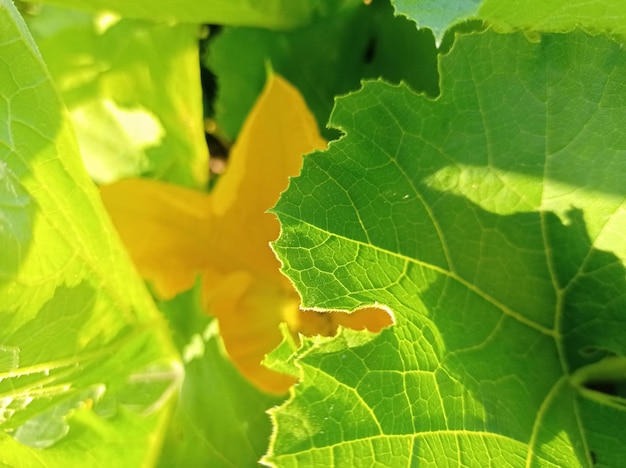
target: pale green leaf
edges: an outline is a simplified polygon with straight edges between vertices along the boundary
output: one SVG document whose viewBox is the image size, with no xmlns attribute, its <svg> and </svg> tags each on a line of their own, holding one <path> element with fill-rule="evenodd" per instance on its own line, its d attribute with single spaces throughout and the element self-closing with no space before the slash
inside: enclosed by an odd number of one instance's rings
<svg viewBox="0 0 626 468">
<path fill-rule="evenodd" d="M 283 228 L 274 248 L 303 298 L 303 306 L 349 310 L 374 303 L 386 304 L 394 312 L 396 323 L 376 337 L 347 330 L 334 341 L 307 341 L 295 362 L 300 369 L 302 383 L 293 389 L 290 401 L 272 414 L 277 427 L 265 462 L 278 466 L 593 466 L 620 466 L 626 454 L 622 431 L 626 424 L 626 209 L 626 88 L 626 55 L 621 46 L 602 36 L 548 34 L 531 43 L 522 34 L 500 35 L 491 32 L 457 38 L 451 53 L 441 59 L 441 97 L 432 101 L 405 87 L 370 81 L 358 93 L 339 99 L 330 121 L 346 135 L 327 150 L 306 157 L 303 169 L 274 208 Z"/>
<path fill-rule="evenodd" d="M 427 27 L 433 30 L 436 38 L 440 40 L 447 29 L 456 24 L 469 18 L 475 17 L 483 0 L 392 0 L 397 13 L 415 21 L 419 27 Z"/>
<path fill-rule="evenodd" d="M 197 23 L 219 24 L 237 26 L 255 26 L 276 29 L 283 29 L 305 24 L 319 17 L 327 16 L 346 8 L 351 8 L 359 4 L 362 0 L 266 0 L 262 2 L 254 0 L 160 0 L 156 2 L 151 0 L 137 0 L 133 1 L 117 0 L 46 0 L 47 3 L 91 11 L 112 11 L 125 17 Z"/>
<path fill-rule="evenodd" d="M 480 19 L 502 31 L 524 30 L 530 32 L 568 32 L 580 27 L 590 32 L 608 31 L 622 36 L 626 36 L 626 3 L 621 0 L 601 0 L 597 1 L 577 0 L 523 0 L 514 2 L 497 0 L 393 0 L 397 13 L 414 20 L 419 26 L 431 28 L 439 41 L 443 37 L 445 31 L 452 26 L 468 19 Z"/>
<path fill-rule="evenodd" d="M 147 463 L 154 459 L 171 397 L 180 380 L 180 365 L 166 327 L 116 237 L 95 190 L 82 165 L 69 121 L 30 34 L 11 2 L 1 0 L 0 15 L 0 279 L 0 462 L 25 466 L 69 466 L 90 443 L 122 444 L 128 437 L 135 445 L 129 453 L 100 446 L 94 453 L 108 454 L 106 458 L 94 459 L 91 466 L 122 466 L 131 459 Z"/>
<path fill-rule="evenodd" d="M 520 2 L 504 2 L 497 0 L 483 0 L 478 16 L 503 31 L 509 31 L 519 29 L 528 31 L 559 32 L 571 31 L 577 28 L 582 28 L 591 33 L 595 33 L 604 31 L 626 37 L 626 3 L 620 0 L 601 0 L 597 1 L 577 0 L 524 0 Z"/>
<path fill-rule="evenodd" d="M 183 24 L 177 25 L 153 23 L 140 20 L 121 19 L 108 13 L 91 14 L 69 9 L 43 6 L 37 14 L 27 16 L 28 25 L 68 109 L 74 126 L 85 165 L 92 178 L 99 183 L 109 183 L 121 178 L 142 175 L 193 187 L 204 186 L 208 175 L 208 157 L 204 135 L 200 80 L 198 69 L 198 42 L 200 31 L 199 25 Z"/>
</svg>

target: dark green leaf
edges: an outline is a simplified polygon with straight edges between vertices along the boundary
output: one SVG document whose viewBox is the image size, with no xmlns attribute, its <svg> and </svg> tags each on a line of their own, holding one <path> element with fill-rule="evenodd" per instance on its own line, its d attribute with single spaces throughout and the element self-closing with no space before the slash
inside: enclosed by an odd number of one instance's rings
<svg viewBox="0 0 626 468">
<path fill-rule="evenodd" d="M 436 68 L 436 51 L 433 37 L 428 30 L 416 30 L 413 24 L 405 19 L 394 17 L 388 1 L 379 0 L 368 6 L 365 5 L 288 32 L 277 32 L 255 28 L 225 28 L 211 45 L 206 63 L 218 76 L 217 121 L 227 136 L 234 139 L 265 82 L 267 64 L 299 89 L 315 116 L 321 129 L 325 127 L 336 96 L 358 89 L 361 79 L 383 77 L 392 82 L 404 81 L 416 90 L 435 96 L 438 92 L 438 76 Z M 337 137 L 336 132 L 326 130 L 326 137 Z"/>
</svg>

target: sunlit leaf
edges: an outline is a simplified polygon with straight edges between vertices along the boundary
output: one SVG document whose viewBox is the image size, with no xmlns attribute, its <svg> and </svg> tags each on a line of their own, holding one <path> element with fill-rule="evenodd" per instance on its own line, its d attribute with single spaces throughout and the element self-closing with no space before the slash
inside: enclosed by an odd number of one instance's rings
<svg viewBox="0 0 626 468">
<path fill-rule="evenodd" d="M 69 9 L 44 6 L 37 14 L 27 16 L 28 23 L 48 68 L 69 110 L 84 161 L 90 175 L 97 183 L 110 183 L 121 178 L 144 175 L 192 187 L 204 186 L 208 175 L 208 156 L 204 136 L 200 79 L 198 71 L 198 42 L 200 26 L 192 24 L 170 25 L 138 20 L 122 19 L 109 13 L 90 14 Z"/>
<path fill-rule="evenodd" d="M 362 0 L 302 0 L 295 2 L 291 0 L 267 0 L 260 2 L 253 0 L 213 0 L 209 1 L 187 0 L 164 1 L 140 0 L 129 1 L 121 0 L 44 0 L 48 3 L 92 11 L 113 11 L 125 17 L 196 23 L 256 26 L 276 29 L 289 28 L 306 23 L 319 17 L 328 15 L 340 10 L 358 5 Z"/>
<path fill-rule="evenodd" d="M 522 0 L 511 2 L 496 0 L 393 0 L 397 13 L 406 16 L 414 21 L 421 27 L 431 28 L 439 41 L 443 36 L 444 32 L 452 26 L 468 19 L 480 19 L 502 31 L 509 31 L 523 30 L 529 32 L 568 32 L 581 27 L 592 33 L 603 31 L 609 31 L 622 36 L 626 36 L 626 3 L 620 0 L 600 0 L 591 2 L 586 0 Z"/>
<path fill-rule="evenodd" d="M 302 379 L 287 404 L 272 413 L 276 427 L 266 463 L 283 466 L 586 466 L 620 466 L 626 451 L 622 435 L 626 422 L 626 193 L 626 95 L 622 81 L 626 73 L 626 54 L 621 45 L 601 36 L 549 34 L 532 43 L 522 34 L 501 35 L 489 33 L 457 37 L 452 52 L 441 59 L 441 97 L 431 101 L 405 87 L 370 81 L 358 93 L 339 99 L 330 121 L 346 133 L 340 141 L 305 158 L 301 176 L 293 180 L 275 208 L 283 229 L 274 248 L 301 294 L 304 306 L 349 309 L 378 302 L 391 307 L 397 322 L 377 336 L 345 330 L 335 339 L 306 339 L 292 362 Z"/>
<path fill-rule="evenodd" d="M 170 398 L 181 381 L 181 367 L 167 329 L 123 249 L 103 209 L 98 194 L 83 167 L 69 120 L 30 34 L 11 2 L 0 0 L 0 222 L 0 439 L 0 462 L 13 466 L 71 466 L 84 459 L 85 448 L 95 445 L 90 466 L 130 466 L 154 461 L 169 411 Z M 128 450 L 114 450 L 129 442 L 134 446 Z"/>
</svg>

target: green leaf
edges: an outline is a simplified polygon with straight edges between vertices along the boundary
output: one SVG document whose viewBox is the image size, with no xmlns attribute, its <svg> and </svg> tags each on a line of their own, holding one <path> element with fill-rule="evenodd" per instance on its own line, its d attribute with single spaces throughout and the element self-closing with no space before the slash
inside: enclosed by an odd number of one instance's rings
<svg viewBox="0 0 626 468">
<path fill-rule="evenodd" d="M 159 305 L 171 323 L 185 363 L 185 378 L 178 403 L 165 440 L 159 463 L 162 467 L 185 466 L 236 467 L 254 466 L 267 449 L 271 431 L 271 423 L 266 413 L 269 408 L 278 404 L 284 399 L 262 393 L 248 382 L 229 361 L 218 334 L 217 321 L 202 311 L 200 304 L 200 291 L 197 287 Z"/>
<path fill-rule="evenodd" d="M 27 17 L 28 23 L 50 72 L 69 110 L 87 170 L 97 183 L 109 183 L 121 178 L 142 175 L 165 180 L 192 187 L 204 186 L 208 173 L 208 161 L 202 116 L 200 77 L 198 71 L 198 48 L 199 26 L 189 24 L 181 25 L 159 24 L 138 20 L 121 19 L 108 13 L 89 14 L 74 10 L 45 6 L 35 15 Z"/>
<path fill-rule="evenodd" d="M 138 415 L 122 408 L 114 418 L 103 419 L 91 410 L 83 408 L 75 411 L 68 419 L 71 429 L 64 439 L 46 450 L 36 449 L 22 444 L 10 436 L 4 434 L 0 435 L 0 466 L 39 468 L 83 466 L 106 467 L 115 462 L 118 466 L 153 466 L 157 453 L 161 435 L 169 418 L 169 411 L 161 411 L 145 416 L 138 417 Z"/>
<path fill-rule="evenodd" d="M 393 0 L 397 14 L 403 15 L 416 22 L 419 26 L 431 28 L 439 42 L 448 28 L 468 19 L 480 19 L 495 27 L 500 32 L 509 32 L 517 30 L 540 32 L 569 32 L 580 27 L 591 33 L 606 31 L 626 37 L 626 3 L 620 0 L 603 0 L 591 2 L 584 0 L 523 0 L 512 2 L 504 2 L 500 0 L 446 0 L 442 1 L 424 0 Z"/>
<path fill-rule="evenodd" d="M 433 96 L 438 95 L 438 76 L 436 66 L 436 51 L 433 38 L 429 30 L 416 30 L 413 24 L 404 18 L 394 17 L 392 9 L 388 2 L 379 0 L 370 5 L 365 5 L 290 31 L 278 32 L 257 28 L 224 28 L 210 45 L 205 63 L 218 76 L 219 88 L 216 104 L 216 119 L 222 131 L 232 140 L 236 137 L 244 120 L 261 91 L 265 82 L 267 62 L 271 64 L 272 69 L 296 86 L 303 95 L 322 130 L 326 125 L 336 96 L 359 89 L 361 79 L 382 77 L 393 82 L 404 81 L 418 91 L 423 91 Z M 326 130 L 326 137 L 336 137 L 338 133 Z"/>
<path fill-rule="evenodd" d="M 441 97 L 432 101 L 405 87 L 370 81 L 361 91 L 338 100 L 330 122 L 346 134 L 326 150 L 306 157 L 301 175 L 293 181 L 274 209 L 283 227 L 274 248 L 302 296 L 304 307 L 347 310 L 376 303 L 389 305 L 396 323 L 375 338 L 347 330 L 334 341 L 307 341 L 295 362 L 300 369 L 302 383 L 294 388 L 289 402 L 273 413 L 276 429 L 265 462 L 279 466 L 323 465 L 406 466 L 410 465 L 465 466 L 592 466 L 620 466 L 626 451 L 620 435 L 626 423 L 626 268 L 626 156 L 626 94 L 622 83 L 626 72 L 626 54 L 621 45 L 600 36 L 548 34 L 531 43 L 522 35 L 485 34 L 458 37 L 450 54 L 441 59 Z"/>
<path fill-rule="evenodd" d="M 494 25 L 501 31 L 519 30 L 551 32 L 567 32 L 581 27 L 590 33 L 609 32 L 626 38 L 626 3 L 620 0 L 603 0 L 592 2 L 584 0 L 524 0 L 515 4 L 496 0 L 484 0 L 479 13 L 479 17 Z"/>
<path fill-rule="evenodd" d="M 0 17 L 0 242 L 0 422 L 0 461 L 13 466 L 66 466 L 95 441 L 111 445 L 95 448 L 93 465 L 147 463 L 154 458 L 168 412 L 169 400 L 181 380 L 180 364 L 165 325 L 117 239 L 94 187 L 83 168 L 69 121 L 30 34 L 12 3 L 1 0 Z M 130 439 L 135 444 L 132 451 L 112 450 Z"/>
<path fill-rule="evenodd" d="M 478 13 L 482 0 L 392 0 L 397 14 L 402 15 L 416 22 L 418 26 L 430 28 L 433 32 L 439 42 L 447 29 L 456 24 L 470 18 L 474 18 Z"/>
<path fill-rule="evenodd" d="M 316 18 L 330 15 L 343 9 L 347 9 L 359 4 L 362 0 L 302 0 L 295 2 L 291 0 L 267 0 L 263 2 L 252 0 L 213 0 L 209 1 L 187 0 L 166 1 L 138 0 L 133 1 L 117 0 L 48 0 L 42 3 L 47 3 L 91 11 L 111 11 L 126 17 L 194 23 L 202 23 L 241 26 L 255 26 L 276 29 L 285 29 L 304 24 Z"/>
</svg>

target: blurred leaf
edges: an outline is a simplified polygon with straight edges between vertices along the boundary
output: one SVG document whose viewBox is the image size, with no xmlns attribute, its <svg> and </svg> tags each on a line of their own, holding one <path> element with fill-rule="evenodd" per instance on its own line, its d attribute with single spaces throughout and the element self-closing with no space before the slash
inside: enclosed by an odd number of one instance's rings
<svg viewBox="0 0 626 468">
<path fill-rule="evenodd" d="M 188 0 L 165 1 L 137 0 L 132 1 L 118 0 L 47 0 L 42 2 L 92 11 L 112 11 L 125 17 L 193 23 L 221 24 L 239 26 L 256 26 L 277 29 L 291 28 L 354 6 L 363 0 L 300 0 L 296 2 L 289 0 L 265 0 L 261 2 L 253 0 L 212 0 L 208 1 Z"/>
<path fill-rule="evenodd" d="M 224 28 L 211 43 L 205 63 L 218 77 L 218 95 L 216 103 L 216 119 L 222 131 L 231 139 L 235 138 L 264 85 L 267 62 L 271 63 L 272 69 L 295 85 L 302 94 L 315 116 L 320 128 L 324 129 L 333 106 L 335 96 L 359 89 L 361 79 L 383 77 L 392 82 L 404 81 L 416 90 L 434 96 L 438 94 L 438 79 L 434 39 L 429 30 L 417 30 L 412 23 L 404 18 L 394 17 L 392 9 L 387 0 L 377 0 L 372 4 L 352 9 L 291 31 L 279 32 L 256 28 Z M 335 129 L 324 131 L 325 137 L 332 138 L 338 136 Z"/>
<path fill-rule="evenodd" d="M 93 179 L 100 183 L 109 183 L 124 177 L 145 175 L 193 187 L 204 186 L 208 176 L 208 156 L 204 135 L 198 62 L 199 26 L 160 24 L 137 20 L 121 19 L 108 13 L 90 14 L 68 9 L 45 6 L 37 15 L 26 17 L 41 52 L 69 110 L 86 167 Z"/>
<path fill-rule="evenodd" d="M 431 28 L 438 42 L 439 42 L 447 29 L 454 25 L 467 19 L 476 17 L 478 11 L 481 5 L 484 0 L 440 0 L 436 1 L 430 0 L 391 0 L 398 15 L 403 15 L 416 22 L 419 27 Z"/>
<path fill-rule="evenodd" d="M 183 466 L 239 467 L 255 466 L 267 448 L 271 432 L 271 423 L 266 411 L 282 400 L 262 393 L 241 376 L 225 354 L 218 333 L 217 322 L 201 311 L 200 288 L 195 288 L 161 304 L 160 307 L 170 321 L 179 345 L 179 350 L 185 362 L 185 378 L 175 413 L 164 443 L 159 465 L 164 467 Z"/>
<path fill-rule="evenodd" d="M 87 464 L 92 467 L 110 467 L 112 462 L 118 466 L 136 467 L 141 466 L 154 466 L 162 437 L 169 419 L 170 411 L 161 411 L 145 416 L 138 417 L 138 415 L 122 408 L 115 417 L 103 419 L 86 406 L 69 415 L 67 420 L 71 427 L 70 432 L 55 445 L 44 450 L 32 448 L 22 444 L 6 434 L 0 434 L 0 466 L 39 468 L 84 466 Z"/>
<path fill-rule="evenodd" d="M 504 2 L 500 0 L 442 0 L 435 2 L 431 0 L 393 0 L 397 13 L 405 16 L 414 21 L 421 27 L 431 27 L 439 43 L 445 31 L 454 25 L 466 20 L 475 18 L 484 20 L 499 31 L 511 32 L 518 30 L 529 32 L 569 32 L 581 27 L 589 33 L 610 32 L 626 37 L 626 3 L 621 0 L 602 0 L 590 2 L 586 0 L 520 0 L 513 2 Z"/>
<path fill-rule="evenodd" d="M 269 242 L 278 236 L 279 228 L 276 218 L 267 212 L 287 185 L 288 177 L 296 175 L 302 163 L 302 155 L 325 145 L 302 98 L 294 88 L 278 76 L 272 75 L 245 125 L 240 138 L 233 148 L 227 172 L 220 179 L 210 195 L 155 181 L 132 179 L 101 188 L 101 194 L 115 224 L 144 277 L 151 281 L 159 294 L 167 298 L 191 287 L 197 274 L 202 274 L 203 307 L 219 320 L 220 332 L 230 357 L 239 370 L 258 387 L 271 393 L 282 393 L 295 381 L 292 377 L 275 373 L 260 365 L 264 355 L 281 342 L 279 322 L 286 321 L 295 335 L 298 331 L 311 330 L 317 333 L 332 333 L 336 327 L 330 315 L 302 314 L 299 310 L 299 299 L 288 280 L 279 273 L 279 264 L 269 246 Z M 382 311 L 364 312 L 359 315 L 376 315 Z M 144 232 L 151 232 L 147 239 Z"/>
<path fill-rule="evenodd" d="M 479 12 L 479 16 L 495 26 L 499 30 L 508 31 L 517 30 L 551 32 L 568 32 L 580 28 L 590 33 L 610 32 L 626 38 L 626 4 L 620 0 L 602 0 L 591 2 L 584 0 L 524 0 L 515 4 L 507 4 L 494 0 L 484 0 Z"/>
<path fill-rule="evenodd" d="M 180 382 L 180 363 L 165 326 L 115 234 L 81 162 L 71 126 L 33 40 L 11 2 L 0 0 L 0 211 L 0 395 L 0 462 L 14 466 L 66 466 L 83 456 L 86 445 L 107 443 L 94 451 L 94 466 L 149 463 L 156 455 L 171 396 Z M 129 452 L 111 449 L 130 440 L 135 444 Z"/>
<path fill-rule="evenodd" d="M 330 121 L 345 132 L 345 138 L 305 158 L 301 175 L 293 180 L 274 209 L 283 228 L 274 248 L 302 296 L 303 306 L 327 309 L 349 309 L 378 302 L 391 307 L 397 322 L 377 335 L 344 330 L 334 339 L 306 339 L 292 362 L 300 371 L 300 384 L 292 389 L 290 401 L 273 413 L 276 428 L 265 463 L 283 466 L 418 466 L 619 466 L 626 455 L 622 434 L 626 423 L 626 205 L 626 134 L 625 53 L 622 46 L 601 36 L 549 34 L 532 43 L 522 34 L 501 35 L 491 32 L 457 37 L 452 51 L 441 59 L 441 97 L 431 101 L 405 87 L 370 81 L 358 93 L 339 99 Z"/>
</svg>

